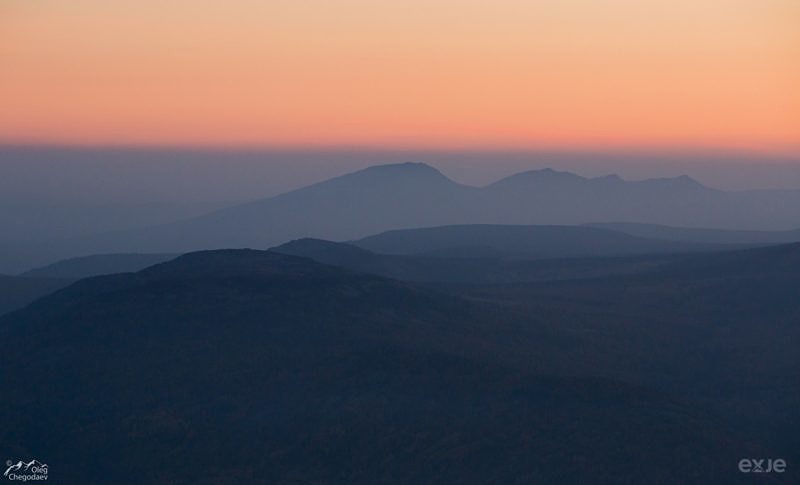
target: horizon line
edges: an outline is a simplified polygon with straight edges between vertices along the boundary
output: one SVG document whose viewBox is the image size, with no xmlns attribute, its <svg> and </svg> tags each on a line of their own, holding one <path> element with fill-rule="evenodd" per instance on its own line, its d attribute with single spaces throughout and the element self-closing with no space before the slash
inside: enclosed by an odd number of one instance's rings
<svg viewBox="0 0 800 485">
<path fill-rule="evenodd" d="M 573 153 L 587 155 L 594 153 L 604 154 L 651 155 L 715 155 L 749 159 L 755 157 L 766 157 L 788 161 L 800 159 L 800 147 L 789 149 L 770 149 L 716 145 L 647 145 L 641 144 L 621 145 L 611 144 L 585 145 L 533 145 L 529 146 L 509 145 L 455 145 L 451 146 L 435 145 L 361 144 L 227 144 L 216 143 L 202 144 L 178 143 L 89 143 L 54 141 L 17 141 L 0 139 L 0 149 L 27 149 L 93 151 L 154 151 L 242 153 L 273 152 L 302 153 L 367 153 L 371 152 L 384 153 L 403 153 L 482 154 Z"/>
</svg>

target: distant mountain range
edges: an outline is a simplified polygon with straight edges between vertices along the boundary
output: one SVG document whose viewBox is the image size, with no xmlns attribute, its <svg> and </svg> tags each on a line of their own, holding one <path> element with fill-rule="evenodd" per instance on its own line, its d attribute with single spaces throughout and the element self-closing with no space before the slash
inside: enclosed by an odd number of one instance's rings
<svg viewBox="0 0 800 485">
<path fill-rule="evenodd" d="M 531 226 L 467 225 L 390 231 L 346 244 L 306 238 L 275 247 L 276 252 L 307 257 L 326 263 L 408 281 L 427 282 L 459 282 L 504 283 L 593 276 L 626 272 L 659 262 L 673 260 L 668 255 L 731 249 L 740 246 L 705 243 L 688 243 L 642 238 L 607 229 L 576 226 Z M 102 275 L 133 272 L 176 258 L 177 254 L 122 254 L 94 255 L 68 259 L 28 271 L 18 276 L 0 276 L 0 314 L 17 309 L 78 279 Z M 663 255 L 659 257 L 617 259 L 597 257 L 632 256 Z M 571 258 L 575 260 L 546 262 L 534 260 L 561 260 Z"/>
<path fill-rule="evenodd" d="M 66 258 L 94 254 L 127 252 L 146 253 L 179 253 L 202 249 L 241 247 L 266 248 L 304 237 L 343 241 L 357 239 L 389 230 L 447 225 L 474 224 L 570 225 L 619 221 L 692 227 L 762 230 L 788 230 L 800 227 L 800 191 L 772 190 L 725 192 L 707 187 L 685 176 L 631 182 L 615 176 L 589 178 L 548 169 L 520 173 L 481 188 L 457 184 L 429 165 L 420 162 L 372 167 L 266 199 L 240 205 L 183 221 L 65 241 L 18 244 L 6 242 L 0 253 L 0 271 L 21 270 Z"/>
<path fill-rule="evenodd" d="M 670 260 L 669 255 L 727 249 L 739 246 L 668 241 L 642 238 L 606 229 L 575 226 L 525 226 L 469 225 L 390 231 L 347 244 L 306 238 L 275 247 L 276 252 L 307 257 L 326 263 L 408 281 L 427 282 L 487 282 L 503 283 L 593 276 L 630 271 L 655 262 Z M 177 254 L 122 254 L 93 255 L 68 259 L 30 270 L 18 276 L 0 276 L 0 314 L 17 309 L 78 279 L 96 276 L 139 271 L 147 267 L 176 258 Z M 630 256 L 663 254 L 662 258 L 615 260 L 596 256 Z M 538 260 L 578 258 L 574 261 L 533 262 Z"/>
<path fill-rule="evenodd" d="M 484 187 L 461 186 L 424 163 L 376 166 L 281 195 L 178 222 L 66 241 L 0 242 L 0 271 L 24 274 L 0 277 L 0 403 L 0 456 L 7 456 L 8 473 L 38 464 L 33 456 L 58 464 L 52 477 L 66 483 L 752 483 L 753 477 L 736 469 L 741 458 L 781 457 L 789 464 L 785 473 L 759 476 L 769 483 L 798 483 L 800 454 L 800 229 L 800 191 L 721 192 L 682 177 L 629 182 L 615 176 L 591 178 L 550 170 L 523 172 Z"/>
</svg>

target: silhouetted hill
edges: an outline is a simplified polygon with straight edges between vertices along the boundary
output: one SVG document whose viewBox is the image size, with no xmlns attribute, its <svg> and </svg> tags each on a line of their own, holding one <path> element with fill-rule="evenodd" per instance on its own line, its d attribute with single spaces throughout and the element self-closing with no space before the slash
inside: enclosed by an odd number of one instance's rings
<svg viewBox="0 0 800 485">
<path fill-rule="evenodd" d="M 494 248 L 481 248 L 477 251 L 450 248 L 421 254 L 402 255 L 388 254 L 379 254 L 348 244 L 312 239 L 300 239 L 272 248 L 276 252 L 309 258 L 319 262 L 348 269 L 411 282 L 479 284 L 495 284 L 596 277 L 618 274 L 639 273 L 649 268 L 679 259 L 681 255 L 656 255 L 609 258 L 586 257 L 527 261 L 511 258 L 519 253 L 506 253 Z"/>
<path fill-rule="evenodd" d="M 123 244 L 127 247 L 146 248 L 173 247 L 180 251 L 224 247 L 250 247 L 265 248 L 300 237 L 323 237 L 327 239 L 350 239 L 355 234 L 366 235 L 390 228 L 439 223 L 459 217 L 468 194 L 477 190 L 451 181 L 430 166 L 419 163 L 408 163 L 372 167 L 325 181 L 271 198 L 215 212 L 202 217 L 124 234 L 124 241 L 119 239 L 122 234 L 110 234 L 97 240 L 97 244 Z"/>
<path fill-rule="evenodd" d="M 800 336 L 800 244 L 780 246 L 687 256 L 633 274 L 559 281 L 477 287 L 465 286 L 457 288 L 459 293 L 485 301 L 494 301 L 513 308 L 524 314 L 550 315 L 553 320 L 565 322 L 580 335 L 591 336 L 596 353 L 609 356 L 623 349 L 625 357 L 613 365 L 611 358 L 596 368 L 616 367 L 611 375 L 700 399 L 749 429 L 748 434 L 772 444 L 763 448 L 798 460 L 800 428 L 796 411 L 800 404 L 800 356 L 796 351 Z"/>
<path fill-rule="evenodd" d="M 587 178 L 572 173 L 545 168 L 547 169 L 526 171 L 502 179 L 488 186 L 492 190 L 520 190 L 527 191 L 534 188 L 559 191 L 580 188 L 590 188 L 596 190 L 611 189 L 645 190 L 649 191 L 660 190 L 685 192 L 698 191 L 708 191 L 713 190 L 704 186 L 690 177 L 685 175 L 674 177 L 648 179 L 641 181 L 626 181 L 615 174 L 601 177 Z"/>
<path fill-rule="evenodd" d="M 524 323 L 502 310 L 373 276 L 349 272 L 296 257 L 249 250 L 195 252 L 138 272 L 85 279 L 0 320 L 0 338 L 8 344 L 0 355 L 0 376 L 7 389 L 0 415 L 0 446 L 4 455 L 46 456 L 60 480 L 85 483 L 248 482 L 285 483 L 546 483 L 737 482 L 736 460 L 753 449 L 724 423 L 694 406 L 648 389 L 610 379 L 548 376 L 536 372 L 580 342 L 555 325 Z"/>
<path fill-rule="evenodd" d="M 710 254 L 705 257 L 690 256 L 671 265 L 660 268 L 655 274 L 659 276 L 672 275 L 681 275 L 695 277 L 705 277 L 722 278 L 727 285 L 733 283 L 735 278 L 760 279 L 790 278 L 800 280 L 800 243 L 787 244 Z"/>
<path fill-rule="evenodd" d="M 152 265 L 173 259 L 179 255 L 176 254 L 101 254 L 67 259 L 42 267 L 29 270 L 21 276 L 34 277 L 64 278 L 75 279 L 110 274 L 138 271 Z"/>
<path fill-rule="evenodd" d="M 782 244 L 800 241 L 800 229 L 787 231 L 753 231 L 674 227 L 655 224 L 629 223 L 595 223 L 588 226 L 622 232 L 634 236 L 652 239 L 712 244 Z"/>
<path fill-rule="evenodd" d="M 502 256 L 507 258 L 530 259 L 600 256 L 609 256 L 700 251 L 726 248 L 721 245 L 706 245 L 693 243 L 669 242 L 641 238 L 614 231 L 580 226 L 533 226 L 511 225 L 486 225 L 480 224 L 433 227 L 417 229 L 394 230 L 354 241 L 354 245 L 379 253 L 390 254 L 434 254 L 439 256 L 470 257 Z"/>
<path fill-rule="evenodd" d="M 616 176 L 590 178 L 549 170 L 522 173 L 481 188 L 455 183 L 430 166 L 419 162 L 372 167 L 269 198 L 172 223 L 64 241 L 6 243 L 0 261 L 0 271 L 8 271 L 23 256 L 28 267 L 39 266 L 61 259 L 91 254 L 129 252 L 165 253 L 235 247 L 266 248 L 292 240 L 307 237 L 331 240 L 354 240 L 389 230 L 462 224 L 571 225 L 612 221 L 651 223 L 679 226 L 745 229 L 786 229 L 800 226 L 800 191 L 777 190 L 771 191 L 725 192 L 708 188 L 685 176 L 639 181 L 626 181 Z"/>
<path fill-rule="evenodd" d="M 559 190 L 579 184 L 587 180 L 585 178 L 569 172 L 559 171 L 547 168 L 540 170 L 534 170 L 518 173 L 502 179 L 489 185 L 489 190 L 504 191 L 515 191 L 521 189 L 526 191 L 534 187 L 543 190 Z"/>
<path fill-rule="evenodd" d="M 796 227 L 799 223 L 796 211 L 800 205 L 800 191 L 773 190 L 767 191 L 724 192 L 707 187 L 687 176 L 627 181 L 616 175 L 588 178 L 569 173 L 546 169 L 517 174 L 487 186 L 484 191 L 492 195 L 485 198 L 487 206 L 506 213 L 515 215 L 514 219 L 496 220 L 505 222 L 545 224 L 581 224 L 611 220 L 684 226 L 745 229 L 770 229 Z M 515 207 L 528 209 L 524 216 L 509 209 Z"/>
<path fill-rule="evenodd" d="M 750 435 L 768 443 L 761 448 L 796 460 L 800 443 L 795 411 L 800 405 L 800 359 L 795 351 L 800 339 L 800 244 L 711 253 L 615 258 L 583 258 L 537 261 L 443 258 L 414 255 L 380 255 L 339 244 L 322 241 L 299 241 L 279 247 L 276 251 L 291 251 L 331 264 L 376 274 L 440 284 L 436 287 L 483 301 L 492 301 L 525 315 L 535 315 L 555 326 L 564 325 L 574 337 L 586 339 L 571 350 L 561 349 L 562 357 L 574 363 L 589 358 L 596 374 L 637 382 L 698 399 L 747 429 Z M 579 351 L 583 344 L 592 348 L 587 354 Z M 562 370 L 572 367 L 561 362 Z"/>
<path fill-rule="evenodd" d="M 43 278 L 0 275 L 0 315 L 16 310 L 23 307 L 41 297 L 66 286 L 75 280 L 69 279 Z"/>
</svg>

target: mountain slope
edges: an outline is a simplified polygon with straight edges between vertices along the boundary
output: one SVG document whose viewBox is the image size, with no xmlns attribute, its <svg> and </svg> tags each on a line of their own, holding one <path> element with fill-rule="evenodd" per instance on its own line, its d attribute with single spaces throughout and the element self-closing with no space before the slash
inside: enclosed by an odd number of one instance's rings
<svg viewBox="0 0 800 485">
<path fill-rule="evenodd" d="M 13 393 L 5 394 L 0 419 L 14 425 L 0 429 L 0 447 L 6 455 L 46 454 L 61 479 L 86 483 L 249 482 L 420 483 L 525 483 L 678 481 L 737 482 L 729 464 L 752 445 L 728 431 L 727 425 L 698 408 L 642 387 L 606 379 L 546 376 L 534 372 L 539 364 L 515 360 L 514 355 L 553 360 L 574 341 L 569 336 L 498 318 L 502 311 L 376 277 L 340 270 L 304 259 L 268 252 L 227 250 L 189 254 L 139 272 L 86 279 L 0 320 L 0 338 L 15 343 L 0 355 L 0 378 Z"/>
<path fill-rule="evenodd" d="M 478 256 L 495 256 L 522 259 L 531 259 L 671 253 L 725 249 L 725 246 L 662 241 L 645 239 L 610 230 L 576 226 L 550 226 L 494 225 L 485 224 L 445 226 L 390 231 L 361 239 L 351 244 L 379 253 L 392 254 L 434 254 L 444 256 L 450 255 L 461 257 L 471 254 Z"/>
<path fill-rule="evenodd" d="M 66 286 L 75 280 L 69 279 L 45 278 L 0 275 L 0 315 L 16 310 L 25 306 L 39 298 Z"/>
<path fill-rule="evenodd" d="M 659 240 L 714 244 L 782 244 L 800 241 L 800 229 L 787 231 L 753 231 L 674 227 L 655 224 L 629 223 L 594 223 L 587 226 L 622 232 L 634 236 Z"/>
<path fill-rule="evenodd" d="M 476 189 L 453 183 L 434 168 L 418 163 L 371 167 L 271 198 L 215 212 L 199 218 L 122 234 L 109 234 L 90 242 L 96 245 L 118 245 L 139 250 L 156 250 L 169 247 L 181 251 L 209 248 L 240 247 L 266 248 L 275 244 L 302 237 L 324 237 L 328 239 L 348 239 L 357 234 L 364 235 L 395 227 L 406 227 L 424 223 L 435 224 L 459 217 L 463 206 L 469 202 L 465 197 Z"/>
<path fill-rule="evenodd" d="M 437 283 L 436 287 L 483 301 L 492 301 L 525 315 L 544 316 L 553 325 L 564 325 L 576 337 L 582 335 L 593 350 L 581 356 L 562 350 L 569 359 L 598 355 L 593 366 L 595 373 L 649 385 L 699 399 L 747 428 L 750 436 L 759 436 L 775 453 L 796 459 L 800 445 L 795 411 L 800 405 L 800 360 L 795 349 L 800 342 L 800 244 L 711 253 L 617 258 L 590 258 L 538 261 L 444 258 L 409 255 L 381 255 L 334 243 L 319 241 L 297 241 L 274 249 L 293 252 L 330 264 L 388 276 Z"/>
<path fill-rule="evenodd" d="M 610 375 L 698 399 L 746 427 L 751 437 L 760 437 L 769 444 L 763 446 L 791 461 L 798 459 L 800 429 L 796 411 L 800 405 L 800 357 L 796 350 L 800 342 L 800 243 L 780 246 L 687 256 L 632 274 L 558 281 L 457 288 L 462 295 L 503 304 L 525 314 L 551 315 L 576 330 L 576 335 L 591 336 L 596 353 L 609 356 L 621 350 L 625 356 L 617 364 L 599 363 L 598 370 L 609 365 L 617 369 Z"/>
<path fill-rule="evenodd" d="M 215 212 L 209 215 L 176 223 L 125 233 L 124 238 L 112 235 L 96 240 L 96 244 L 118 244 L 141 251 L 185 250 L 222 247 L 267 247 L 305 236 L 334 240 L 354 239 L 392 229 L 468 223 L 521 224 L 578 224 L 614 220 L 708 227 L 795 227 L 800 224 L 800 191 L 724 192 L 708 188 L 685 176 L 630 182 L 615 176 L 588 179 L 576 175 L 545 170 L 519 174 L 482 188 L 464 186 L 451 181 L 437 170 L 421 162 L 371 167 L 267 199 Z"/>
<path fill-rule="evenodd" d="M 3 248 L 0 269 L 12 267 L 23 256 L 28 267 L 39 266 L 61 259 L 92 254 L 131 252 L 166 253 L 236 247 L 266 248 L 295 239 L 307 237 L 335 240 L 354 240 L 389 230 L 461 224 L 570 225 L 614 221 L 653 223 L 679 226 L 747 229 L 784 229 L 800 227 L 800 191 L 723 192 L 706 187 L 686 176 L 629 182 L 615 176 L 589 178 L 547 170 L 522 173 L 481 188 L 455 183 L 430 166 L 418 162 L 371 167 L 273 197 L 173 223 L 64 241 L 13 243 L 0 241 Z"/>
<path fill-rule="evenodd" d="M 62 278 L 77 279 L 102 275 L 138 271 L 152 265 L 173 259 L 179 255 L 175 254 L 137 254 L 107 254 L 86 256 L 64 260 L 42 267 L 27 271 L 21 276 L 32 277 Z"/>
<path fill-rule="evenodd" d="M 495 221 L 522 224 L 582 224 L 594 222 L 620 221 L 661 224 L 679 226 L 747 229 L 782 229 L 799 226 L 800 191 L 779 190 L 732 192 L 719 191 L 705 186 L 685 175 L 671 178 L 661 178 L 638 181 L 627 181 L 615 175 L 592 178 L 581 177 L 574 174 L 546 169 L 516 174 L 488 186 L 484 189 L 489 194 L 487 206 L 500 213 L 514 214 L 513 219 Z M 527 208 L 530 212 L 510 211 L 515 208 Z"/>
<path fill-rule="evenodd" d="M 395 254 L 379 254 L 349 244 L 310 239 L 295 240 L 271 249 L 275 252 L 309 258 L 321 263 L 366 273 L 412 282 L 437 283 L 458 283 L 471 285 L 486 284 L 501 284 L 583 278 L 593 278 L 618 274 L 639 273 L 649 268 L 669 263 L 684 256 L 676 254 L 597 258 L 590 257 L 538 260 L 521 260 L 509 257 L 508 253 L 486 250 L 477 255 L 473 253 L 468 255 L 451 249 L 430 254 L 399 255 Z"/>
</svg>

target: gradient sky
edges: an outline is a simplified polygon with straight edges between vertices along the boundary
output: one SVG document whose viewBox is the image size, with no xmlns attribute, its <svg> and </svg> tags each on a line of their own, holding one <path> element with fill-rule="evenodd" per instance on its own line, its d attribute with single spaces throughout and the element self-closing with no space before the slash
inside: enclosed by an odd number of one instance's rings
<svg viewBox="0 0 800 485">
<path fill-rule="evenodd" d="M 800 3 L 796 0 L 401 0 L 190 0 L 0 0 L 0 143 L 264 146 L 351 145 L 415 147 L 718 147 L 776 152 L 800 150 Z"/>
</svg>

